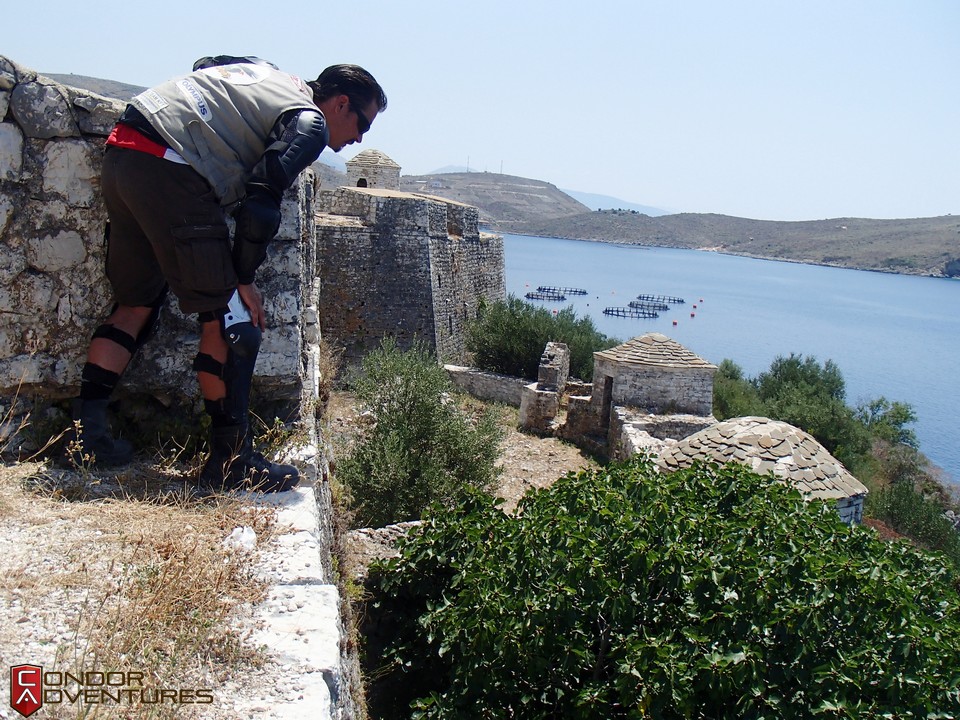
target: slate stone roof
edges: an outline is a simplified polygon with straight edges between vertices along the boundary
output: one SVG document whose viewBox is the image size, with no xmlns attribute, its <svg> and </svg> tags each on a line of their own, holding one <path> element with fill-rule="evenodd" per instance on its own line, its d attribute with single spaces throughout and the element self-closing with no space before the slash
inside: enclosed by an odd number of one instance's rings
<svg viewBox="0 0 960 720">
<path fill-rule="evenodd" d="M 660 333 L 649 333 L 630 340 L 616 347 L 594 353 L 599 357 L 625 364 L 677 368 L 693 368 L 716 369 L 716 366 L 698 356 L 679 343 Z"/>
<path fill-rule="evenodd" d="M 350 160 L 346 162 L 346 166 L 374 167 L 388 168 L 400 170 L 400 166 L 383 152 L 375 149 L 368 149 L 359 153 Z"/>
<path fill-rule="evenodd" d="M 687 437 L 661 454 L 659 463 L 662 468 L 669 471 L 690 466 L 695 460 L 742 463 L 761 474 L 771 473 L 790 482 L 805 496 L 821 499 L 838 499 L 867 494 L 868 490 L 812 436 L 789 424 L 760 417 L 744 417 L 725 421 Z"/>
</svg>

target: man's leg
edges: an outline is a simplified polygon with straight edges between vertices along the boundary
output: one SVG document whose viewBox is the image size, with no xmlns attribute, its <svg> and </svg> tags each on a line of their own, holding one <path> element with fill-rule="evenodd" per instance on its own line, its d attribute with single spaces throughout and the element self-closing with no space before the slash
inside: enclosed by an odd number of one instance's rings
<svg viewBox="0 0 960 720">
<path fill-rule="evenodd" d="M 102 467 L 126 464 L 132 459 L 133 449 L 129 442 L 111 436 L 106 414 L 109 398 L 134 354 L 149 337 L 156 324 L 165 294 L 165 290 L 151 306 L 115 306 L 109 317 L 95 331 L 88 350 L 87 361 L 82 370 L 82 380 L 79 398 L 74 401 L 73 418 L 77 426 L 67 452 L 75 462 L 92 464 Z"/>
<path fill-rule="evenodd" d="M 223 335 L 221 321 L 217 319 L 200 322 L 201 333 L 200 331 L 199 353 L 209 356 L 222 366 L 225 366 L 228 360 L 228 345 Z M 205 402 L 214 402 L 223 400 L 226 396 L 227 391 L 224 379 L 208 372 L 198 370 L 197 376 L 202 396 Z"/>
<path fill-rule="evenodd" d="M 206 411 L 211 419 L 211 453 L 200 475 L 200 485 L 216 490 L 250 489 L 262 492 L 286 491 L 299 483 L 299 472 L 295 467 L 271 462 L 253 450 L 252 434 L 249 418 L 249 397 L 260 340 L 259 329 L 244 335 L 245 341 L 232 346 L 226 341 L 223 313 L 200 313 L 200 348 L 194 363 Z"/>
<path fill-rule="evenodd" d="M 67 450 L 74 462 L 104 466 L 125 464 L 132 459 L 133 449 L 129 442 L 111 437 L 106 416 L 107 402 L 134 354 L 146 342 L 156 325 L 168 289 L 148 239 L 127 202 L 131 189 L 141 184 L 140 195 L 149 195 L 153 205 L 159 186 L 153 177 L 141 177 L 140 173 L 124 167 L 124 163 L 146 157 L 145 153 L 108 147 L 105 153 L 101 178 L 101 187 L 109 219 L 104 238 L 107 243 L 106 272 L 117 302 L 109 316 L 94 332 L 83 369 L 80 394 L 73 407 L 73 420 L 79 424 Z"/>
</svg>

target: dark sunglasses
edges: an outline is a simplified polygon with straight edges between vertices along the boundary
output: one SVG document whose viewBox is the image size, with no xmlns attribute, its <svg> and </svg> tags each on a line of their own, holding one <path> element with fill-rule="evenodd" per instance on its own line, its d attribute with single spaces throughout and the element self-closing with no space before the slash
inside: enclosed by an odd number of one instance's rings
<svg viewBox="0 0 960 720">
<path fill-rule="evenodd" d="M 358 120 L 358 133 L 362 135 L 369 131 L 371 126 L 371 122 L 352 100 L 349 105 L 353 111 L 357 116 Z"/>
</svg>

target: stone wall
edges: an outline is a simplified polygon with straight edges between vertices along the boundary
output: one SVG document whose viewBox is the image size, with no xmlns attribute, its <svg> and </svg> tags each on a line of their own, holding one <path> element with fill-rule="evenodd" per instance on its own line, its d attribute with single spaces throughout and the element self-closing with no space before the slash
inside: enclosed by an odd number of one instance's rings
<svg viewBox="0 0 960 720">
<path fill-rule="evenodd" d="M 523 392 L 528 380 L 479 370 L 475 368 L 447 364 L 444 367 L 454 385 L 476 398 L 487 401 L 501 403 L 515 407 L 520 407 Z"/>
<path fill-rule="evenodd" d="M 712 415 L 704 416 L 682 414 L 660 415 L 639 411 L 634 408 L 616 406 L 612 410 L 608 435 L 609 456 L 620 461 L 640 452 L 657 452 L 664 447 L 714 425 L 717 421 Z"/>
<path fill-rule="evenodd" d="M 428 196 L 385 190 L 342 187 L 321 192 L 317 220 L 317 250 L 320 257 L 320 322 L 328 338 L 344 347 L 347 364 L 354 364 L 386 337 L 396 338 L 399 347 L 407 349 L 418 339 L 448 362 L 462 362 L 465 354 L 465 322 L 476 317 L 481 303 L 505 299 L 505 288 L 502 237 L 479 233 L 476 208 Z"/>
<path fill-rule="evenodd" d="M 660 413 L 686 413 L 705 416 L 711 414 L 714 369 L 700 368 L 639 367 L 621 368 L 614 362 L 596 356 L 593 388 L 594 402 L 602 405 L 604 386 L 597 378 L 613 378 L 611 399 L 613 405 L 637 407 Z"/>
<path fill-rule="evenodd" d="M 99 175 L 104 140 L 125 104 L 92 93 L 63 86 L 0 56 L 0 332 L 0 396 L 60 399 L 76 395 L 90 335 L 108 312 L 113 298 L 104 274 L 106 214 L 100 194 Z M 312 179 L 306 173 L 284 198 L 284 222 L 257 280 L 265 298 L 268 326 L 257 368 L 256 396 L 269 399 L 272 409 L 294 413 L 310 401 L 316 358 L 317 327 Z M 171 295 L 163 312 L 159 331 L 135 359 L 116 394 L 145 393 L 169 403 L 197 404 L 198 389 L 191 365 L 198 341 L 195 315 L 183 316 Z"/>
</svg>

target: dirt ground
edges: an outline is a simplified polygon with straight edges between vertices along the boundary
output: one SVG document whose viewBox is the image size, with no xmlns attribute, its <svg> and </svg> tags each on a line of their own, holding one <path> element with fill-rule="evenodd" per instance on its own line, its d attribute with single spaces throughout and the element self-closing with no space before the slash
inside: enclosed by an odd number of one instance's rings
<svg viewBox="0 0 960 720">
<path fill-rule="evenodd" d="M 496 406 L 504 436 L 501 444 L 500 475 L 494 494 L 503 499 L 504 512 L 513 512 L 522 496 L 531 489 L 547 487 L 567 473 L 598 466 L 598 462 L 570 443 L 550 437 L 543 437 L 521 432 L 518 428 L 518 412 L 515 408 Z M 396 542 L 408 524 L 384 528 L 369 528 L 350 532 L 346 542 L 349 572 L 361 578 L 374 558 L 385 558 L 393 555 Z M 346 452 L 363 420 L 351 395 L 343 392 L 333 394 L 329 408 L 330 426 L 337 457 Z M 467 412 L 477 412 L 485 406 L 477 401 L 463 399 Z"/>
</svg>

